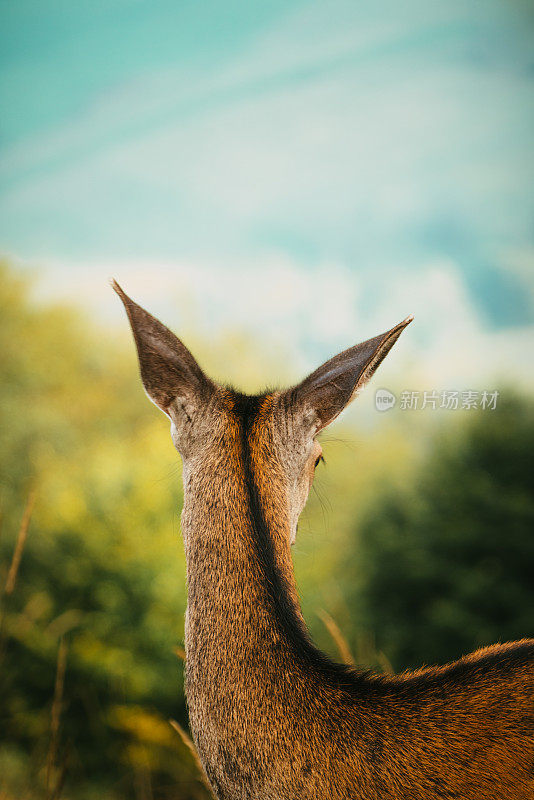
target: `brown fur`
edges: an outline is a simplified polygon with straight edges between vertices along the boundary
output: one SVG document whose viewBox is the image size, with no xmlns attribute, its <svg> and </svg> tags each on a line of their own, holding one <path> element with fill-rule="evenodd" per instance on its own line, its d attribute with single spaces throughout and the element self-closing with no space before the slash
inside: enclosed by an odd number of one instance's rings
<svg viewBox="0 0 534 800">
<path fill-rule="evenodd" d="M 313 478 L 313 466 L 318 450 L 313 435 L 338 414 L 385 355 L 405 325 L 335 358 L 295 389 L 248 398 L 203 380 L 186 355 L 190 379 L 174 365 L 158 383 L 170 341 L 166 332 L 164 346 L 152 364 L 151 352 L 159 330 L 147 315 L 119 290 L 128 310 L 142 358 L 143 380 L 173 423 L 173 438 L 184 459 L 184 503 L 182 525 L 187 562 L 188 604 L 186 618 L 187 692 L 191 728 L 201 759 L 216 796 L 221 800 L 445 800 L 525 800 L 534 798 L 534 640 L 487 647 L 449 665 L 389 677 L 377 676 L 333 664 L 310 643 L 299 606 L 290 551 L 292 521 Z M 143 334 L 150 330 L 149 347 Z"/>
</svg>

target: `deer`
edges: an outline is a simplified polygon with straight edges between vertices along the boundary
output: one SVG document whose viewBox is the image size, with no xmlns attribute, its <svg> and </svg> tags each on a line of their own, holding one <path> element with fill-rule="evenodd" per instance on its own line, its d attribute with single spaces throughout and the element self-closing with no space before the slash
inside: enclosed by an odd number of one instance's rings
<svg viewBox="0 0 534 800">
<path fill-rule="evenodd" d="M 510 800 L 534 799 L 534 638 L 485 647 L 448 664 L 388 676 L 336 663 L 313 644 L 300 607 L 291 554 L 299 517 L 304 507 L 323 451 L 316 435 L 333 422 L 365 385 L 413 318 L 409 317 L 390 330 L 337 354 L 294 387 L 250 396 L 210 380 L 180 338 L 128 297 L 114 280 L 113 287 L 124 304 L 135 340 L 142 383 L 149 399 L 170 419 L 171 437 L 183 463 L 184 497 L 181 524 L 186 561 L 188 595 L 185 622 L 185 688 L 191 732 L 210 786 L 217 800 Z"/>
</svg>

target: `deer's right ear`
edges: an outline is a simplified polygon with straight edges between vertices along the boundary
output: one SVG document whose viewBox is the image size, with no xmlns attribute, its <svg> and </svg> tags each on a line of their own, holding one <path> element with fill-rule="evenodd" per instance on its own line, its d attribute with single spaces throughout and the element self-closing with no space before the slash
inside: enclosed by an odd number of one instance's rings
<svg viewBox="0 0 534 800">
<path fill-rule="evenodd" d="M 123 302 L 129 319 L 137 349 L 141 376 L 145 390 L 150 400 L 172 419 L 175 415 L 171 413 L 171 407 L 176 408 L 176 399 L 189 417 L 188 409 L 193 410 L 201 405 L 209 396 L 213 390 L 213 384 L 205 375 L 190 352 L 176 336 L 165 326 L 128 297 L 116 281 L 112 281 L 112 286 Z"/>
<path fill-rule="evenodd" d="M 410 316 L 387 332 L 354 346 L 335 356 L 316 370 L 297 386 L 286 393 L 290 405 L 301 414 L 305 424 L 313 436 L 333 421 L 354 398 L 362 387 L 366 384 L 399 337 L 403 330 L 413 320 Z"/>
</svg>

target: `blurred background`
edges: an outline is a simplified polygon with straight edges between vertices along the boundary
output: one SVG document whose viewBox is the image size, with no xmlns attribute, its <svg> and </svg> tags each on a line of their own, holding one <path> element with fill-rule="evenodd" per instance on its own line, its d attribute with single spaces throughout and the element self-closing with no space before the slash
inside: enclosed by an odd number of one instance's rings
<svg viewBox="0 0 534 800">
<path fill-rule="evenodd" d="M 532 369 L 534 286 L 534 7 L 531 0 L 494 0 L 318 2 L 86 0 L 0 0 L 0 656 L 0 797 L 6 800 L 69 798 L 76 800 L 194 800 L 208 796 L 188 745 L 181 651 L 186 596 L 180 527 L 181 466 L 170 440 L 166 419 L 144 398 L 126 319 L 107 279 L 117 277 L 129 294 L 179 333 L 211 376 L 249 391 L 293 382 L 339 350 L 382 332 L 413 312 L 416 317 L 364 393 L 322 438 L 325 455 L 299 529 L 294 558 L 305 616 L 316 642 L 331 654 L 384 672 L 451 660 L 477 647 L 534 634 L 534 390 Z M 375 402 L 378 389 L 394 395 L 386 411 Z"/>
</svg>

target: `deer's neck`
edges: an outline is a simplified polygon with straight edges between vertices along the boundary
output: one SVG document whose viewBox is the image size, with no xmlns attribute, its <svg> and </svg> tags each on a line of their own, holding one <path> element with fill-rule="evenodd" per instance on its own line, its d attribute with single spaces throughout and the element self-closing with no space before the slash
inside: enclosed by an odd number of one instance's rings
<svg viewBox="0 0 534 800">
<path fill-rule="evenodd" d="M 193 469 L 185 475 L 185 492 L 182 525 L 186 550 L 188 583 L 188 605 L 186 626 L 187 686 L 189 704 L 203 702 L 224 705 L 225 693 L 246 692 L 249 699 L 277 695 L 282 674 L 287 680 L 295 665 L 294 650 L 308 639 L 298 602 L 289 543 L 289 519 L 287 498 L 282 477 L 274 471 L 265 469 L 268 455 L 257 446 L 258 400 L 247 398 L 231 426 L 224 459 L 208 472 Z"/>
<path fill-rule="evenodd" d="M 314 727 L 310 707 L 315 706 L 315 719 L 325 718 L 320 709 L 340 694 L 328 687 L 333 673 L 336 684 L 346 678 L 310 643 L 298 602 L 289 544 L 289 509 L 284 480 L 270 461 L 270 448 L 258 407 L 245 407 L 233 428 L 225 450 L 227 456 L 207 472 L 197 468 L 186 471 L 184 506 L 182 521 L 188 571 L 188 606 L 186 620 L 186 689 L 191 729 L 202 761 L 219 798 L 279 796 L 265 790 L 266 785 L 280 786 L 287 782 L 287 760 L 297 741 L 305 754 L 304 742 L 321 735 L 321 725 Z M 308 768 L 304 754 L 302 768 Z"/>
</svg>

